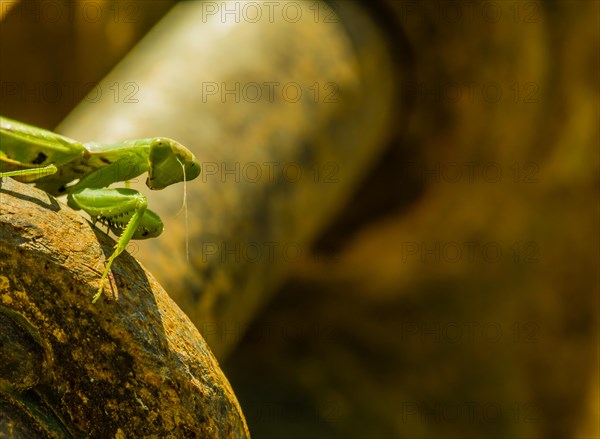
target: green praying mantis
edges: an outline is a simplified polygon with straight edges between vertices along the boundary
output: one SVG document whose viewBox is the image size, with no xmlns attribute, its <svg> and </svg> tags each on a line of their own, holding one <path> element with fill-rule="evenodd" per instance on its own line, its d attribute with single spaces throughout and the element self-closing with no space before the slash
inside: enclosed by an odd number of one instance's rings
<svg viewBox="0 0 600 439">
<path fill-rule="evenodd" d="M 101 280 L 101 285 L 92 300 L 93 304 L 102 296 L 103 286 L 113 262 L 125 249 L 130 240 L 158 237 L 163 232 L 163 224 L 159 216 L 147 208 L 147 198 L 138 191 L 127 188 L 108 188 L 112 183 L 126 182 L 147 172 L 146 184 L 150 189 L 158 190 L 179 182 L 195 179 L 201 172 L 200 164 L 192 152 L 174 140 L 160 137 L 122 141 L 118 143 L 101 145 L 90 143 L 82 143 L 59 134 L 0 116 L 0 177 L 12 177 L 24 183 L 35 182 L 35 186 L 54 196 L 66 194 L 69 207 L 87 212 L 94 222 L 105 224 L 118 238 L 114 251 L 107 261 Z"/>
</svg>

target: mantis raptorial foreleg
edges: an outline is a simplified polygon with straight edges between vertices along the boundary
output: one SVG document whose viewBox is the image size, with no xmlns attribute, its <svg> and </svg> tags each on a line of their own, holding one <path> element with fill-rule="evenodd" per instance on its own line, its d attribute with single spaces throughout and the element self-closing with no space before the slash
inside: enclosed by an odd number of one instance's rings
<svg viewBox="0 0 600 439">
<path fill-rule="evenodd" d="M 68 198 L 69 205 L 74 205 L 88 213 L 95 221 L 99 221 L 107 225 L 119 237 L 113 253 L 106 262 L 106 267 L 101 278 L 101 285 L 91 302 L 96 302 L 102 294 L 104 281 L 107 277 L 113 262 L 125 249 L 131 239 L 142 239 L 157 236 L 162 232 L 163 226 L 162 222 L 158 216 L 147 209 L 147 198 L 136 190 L 126 188 L 112 189 L 103 188 L 99 189 L 85 188 L 70 194 Z"/>
</svg>

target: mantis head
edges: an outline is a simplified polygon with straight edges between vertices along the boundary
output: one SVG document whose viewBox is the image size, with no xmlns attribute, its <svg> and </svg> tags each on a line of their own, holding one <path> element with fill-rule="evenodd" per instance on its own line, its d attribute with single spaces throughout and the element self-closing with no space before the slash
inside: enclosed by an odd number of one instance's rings
<svg viewBox="0 0 600 439">
<path fill-rule="evenodd" d="M 192 152 L 179 143 L 171 139 L 165 138 L 156 138 L 151 141 L 150 146 L 148 173 L 146 184 L 150 189 L 155 190 L 162 189 L 172 184 L 194 179 L 200 174 L 201 168 L 200 164 Z"/>
</svg>

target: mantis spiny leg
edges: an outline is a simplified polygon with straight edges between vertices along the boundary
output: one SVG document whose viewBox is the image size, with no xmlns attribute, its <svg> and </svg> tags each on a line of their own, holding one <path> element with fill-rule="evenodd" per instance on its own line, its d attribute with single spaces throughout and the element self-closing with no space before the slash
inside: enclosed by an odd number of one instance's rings
<svg viewBox="0 0 600 439">
<path fill-rule="evenodd" d="M 104 287 L 103 283 L 107 277 L 114 259 L 122 253 L 131 239 L 141 239 L 159 236 L 163 228 L 162 222 L 158 216 L 147 209 L 147 198 L 136 190 L 124 188 L 110 189 L 105 188 L 97 189 L 86 188 L 75 192 L 69 195 L 69 204 L 73 204 L 85 211 L 93 218 L 107 224 L 114 233 L 120 235 L 114 251 L 107 261 L 101 280 L 101 285 L 92 301 L 94 304 L 100 297 Z"/>
<path fill-rule="evenodd" d="M 33 181 L 37 179 L 41 178 L 45 176 L 55 174 L 58 170 L 54 163 L 44 167 L 34 168 L 27 168 L 19 170 L 10 171 L 4 172 L 0 172 L 0 177 L 17 177 L 30 176 L 29 180 Z"/>
</svg>

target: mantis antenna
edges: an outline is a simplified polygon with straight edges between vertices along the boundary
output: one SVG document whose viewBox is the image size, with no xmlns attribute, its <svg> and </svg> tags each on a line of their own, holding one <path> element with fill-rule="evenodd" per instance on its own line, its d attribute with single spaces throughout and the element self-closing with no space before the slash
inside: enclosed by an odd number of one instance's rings
<svg viewBox="0 0 600 439">
<path fill-rule="evenodd" d="M 183 175 L 183 201 L 182 206 L 179 211 L 176 215 L 177 216 L 183 211 L 185 211 L 185 222 L 186 244 L 186 260 L 189 264 L 190 260 L 189 255 L 189 239 L 188 220 L 187 197 L 187 188 L 186 173 L 184 164 L 177 157 L 177 161 L 181 164 Z"/>
</svg>

